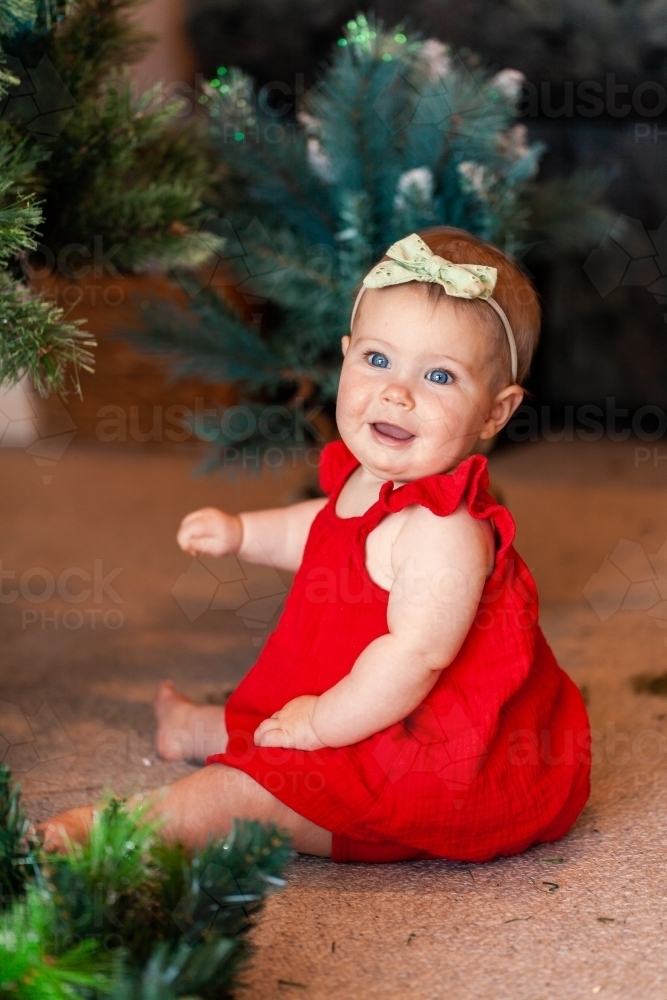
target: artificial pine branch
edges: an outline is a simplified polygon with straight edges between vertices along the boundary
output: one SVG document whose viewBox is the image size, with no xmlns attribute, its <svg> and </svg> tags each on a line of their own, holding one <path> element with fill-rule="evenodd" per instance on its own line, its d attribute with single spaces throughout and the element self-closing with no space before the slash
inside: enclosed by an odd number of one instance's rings
<svg viewBox="0 0 667 1000">
<path fill-rule="evenodd" d="M 112 959 L 94 940 L 87 940 L 58 954 L 51 950 L 53 940 L 50 927 L 53 904 L 48 894 L 34 887 L 29 890 L 25 901 L 18 901 L 0 917 L 0 999 L 5 1000 L 76 1000 L 83 997 L 100 997 L 112 992 Z"/>
<path fill-rule="evenodd" d="M 43 216 L 40 240 L 68 277 L 79 273 L 81 264 L 93 267 L 93 277 L 156 266 L 194 267 L 211 256 L 220 245 L 214 234 L 199 232 L 205 215 L 204 196 L 215 172 L 197 119 L 184 117 L 185 99 L 164 96 L 161 83 L 136 96 L 127 66 L 142 54 L 149 40 L 131 16 L 140 0 L 80 0 L 76 3 L 42 0 L 53 9 L 49 18 L 36 17 L 31 28 L 3 41 L 7 51 L 27 67 L 49 64 L 62 90 L 61 126 L 34 172 L 34 188 L 40 197 Z M 10 101 L 0 124 L 0 133 L 14 143 L 26 134 L 21 102 Z M 70 249 L 78 244 L 82 249 L 78 255 Z"/>
<path fill-rule="evenodd" d="M 36 865 L 35 854 L 37 845 L 30 836 L 30 824 L 22 809 L 20 801 L 20 786 L 12 784 L 10 773 L 6 765 L 0 763 L 0 910 L 15 899 L 22 897 L 28 878 L 34 874 Z"/>
<path fill-rule="evenodd" d="M 211 166 L 198 133 L 198 122 L 180 122 L 183 104 L 180 99 L 162 100 L 159 85 L 135 99 L 128 72 L 116 72 L 100 82 L 96 96 L 83 99 L 53 148 L 52 154 L 41 175 L 45 219 L 43 241 L 56 256 L 69 244 L 80 243 L 87 260 L 93 251 L 93 266 L 110 270 L 141 270 L 149 264 L 193 267 L 203 262 L 221 246 L 214 234 L 200 233 L 200 223 L 204 215 L 203 193 L 210 180 Z M 79 262 L 71 255 L 67 262 L 75 272 Z M 107 253 L 109 264 L 100 261 L 100 251 Z"/>
<path fill-rule="evenodd" d="M 65 395 L 71 386 L 79 393 L 79 372 L 81 368 L 92 371 L 93 355 L 89 349 L 96 344 L 80 327 L 82 322 L 66 322 L 63 318 L 63 310 L 33 294 L 3 267 L 14 257 L 27 253 L 37 245 L 36 231 L 42 220 L 42 213 L 33 193 L 25 193 L 27 184 L 44 154 L 29 145 L 26 138 L 15 143 L 3 142 L 0 133 L 0 386 L 12 385 L 27 373 L 42 396 L 54 390 Z"/>
<path fill-rule="evenodd" d="M 18 138 L 10 125 L 3 123 L 0 129 L 0 387 L 11 386 L 27 373 L 42 396 L 54 390 L 64 395 L 72 385 L 80 393 L 78 377 L 80 368 L 92 370 L 93 357 L 89 349 L 95 342 L 79 329 L 81 323 L 68 323 L 63 319 L 63 310 L 33 294 L 11 274 L 7 266 L 13 259 L 26 254 L 37 245 L 37 232 L 42 220 L 41 208 L 33 190 L 35 171 L 47 154 L 26 137 Z M 36 19 L 37 7 L 23 0 L 13 3 L 0 0 L 0 33 L 8 36 Z M 8 88 L 17 81 L 0 66 L 0 98 L 4 97 Z M 0 783 L 6 784 L 6 777 L 0 772 Z"/>
<path fill-rule="evenodd" d="M 118 67 L 135 63 L 142 57 L 155 39 L 153 35 L 142 30 L 133 17 L 137 8 L 147 0 L 76 0 L 76 3 L 61 4 L 63 17 L 47 37 L 46 49 L 65 85 L 79 105 L 84 100 L 96 96 L 101 81 L 112 75 Z"/>
<path fill-rule="evenodd" d="M 35 16 L 35 5 L 34 0 L 0 0 L 0 35 L 13 35 L 19 27 L 33 20 Z"/>
<path fill-rule="evenodd" d="M 142 823 L 142 811 L 128 813 L 118 800 L 111 799 L 108 805 L 96 815 L 88 840 L 82 845 L 73 843 L 65 856 L 49 856 L 43 860 L 44 879 L 55 903 L 53 932 L 60 945 L 71 946 L 89 938 L 107 939 L 110 935 L 118 942 L 129 943 L 139 927 L 142 934 L 151 933 L 151 929 L 145 925 L 147 893 L 143 892 L 149 879 L 150 848 L 156 835 L 156 824 Z"/>
<path fill-rule="evenodd" d="M 0 874 L 5 881 L 7 910 L 0 918 L 0 998 L 27 1000 L 72 1000 L 76 997 L 100 998 L 109 995 L 115 1000 L 171 1000 L 197 996 L 207 1000 L 223 1000 L 233 993 L 241 969 L 251 953 L 245 934 L 258 917 L 268 893 L 284 885 L 281 873 L 292 854 L 287 837 L 273 826 L 246 821 L 235 822 L 229 836 L 195 852 L 159 840 L 159 823 L 147 821 L 144 807 L 129 813 L 120 801 L 113 799 L 96 814 L 88 841 L 82 845 L 72 844 L 63 856 L 34 851 L 30 865 L 19 865 L 26 857 L 27 823 L 20 808 L 18 788 L 12 788 L 7 768 L 0 771 Z"/>
<path fill-rule="evenodd" d="M 74 278 L 82 264 L 96 277 L 158 265 L 162 267 L 197 267 L 221 247 L 215 234 L 200 230 L 205 213 L 204 198 L 212 168 L 196 121 L 182 122 L 183 101 L 163 98 L 159 85 L 136 98 L 125 65 L 140 57 L 150 40 L 131 17 L 138 0 L 16 0 L 0 0 L 0 31 L 3 51 L 18 59 L 23 67 L 49 66 L 62 92 L 61 126 L 47 147 L 35 141 L 22 118 L 24 102 L 14 100 L 11 87 L 18 82 L 0 63 L 0 97 L 10 90 L 0 125 L 0 262 L 14 267 L 0 272 L 0 386 L 11 385 L 27 373 L 40 393 L 80 391 L 79 370 L 92 370 L 94 341 L 74 323 L 65 322 L 63 311 L 31 294 L 16 279 L 19 260 L 28 272 L 29 255 L 39 242 L 64 275 Z"/>
<path fill-rule="evenodd" d="M 280 359 L 253 329 L 245 325 L 234 310 L 219 301 L 213 292 L 205 290 L 193 299 L 194 316 L 163 301 L 154 301 L 150 314 L 152 323 L 161 330 L 159 339 L 135 333 L 137 340 L 145 350 L 166 354 L 172 353 L 177 356 L 176 373 L 179 377 L 197 377 L 209 382 L 222 382 L 242 379 L 252 381 L 258 386 L 274 383 Z M 192 353 L 184 356 L 182 341 L 182 330 L 185 323 L 189 323 Z M 220 315 L 225 319 L 224 331 L 220 330 Z M 182 281 L 188 287 L 188 275 L 182 275 Z M 220 350 L 221 335 L 225 344 L 224 352 Z"/>
<path fill-rule="evenodd" d="M 72 390 L 80 395 L 79 370 L 93 371 L 94 357 L 90 349 L 97 344 L 81 327 L 85 321 L 65 321 L 63 309 L 33 293 L 23 285 L 11 279 L 7 272 L 0 269 L 0 386 L 10 386 L 27 374 L 38 391 L 44 397 L 54 390 L 64 396 Z"/>
</svg>

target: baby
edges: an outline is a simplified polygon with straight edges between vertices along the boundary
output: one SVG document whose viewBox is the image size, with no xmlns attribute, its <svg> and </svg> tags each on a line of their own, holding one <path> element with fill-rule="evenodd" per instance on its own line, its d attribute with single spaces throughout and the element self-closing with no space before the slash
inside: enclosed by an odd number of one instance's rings
<svg viewBox="0 0 667 1000">
<path fill-rule="evenodd" d="M 319 477 L 326 497 L 281 508 L 233 515 L 209 507 L 187 515 L 178 532 L 178 544 L 191 555 L 236 553 L 245 560 L 297 572 L 282 617 L 256 663 L 224 706 L 197 706 L 165 681 L 157 696 L 158 752 L 166 759 L 206 760 L 206 767 L 151 795 L 150 810 L 164 819 L 164 836 L 196 847 L 228 830 L 234 816 L 270 820 L 290 830 L 296 850 L 339 860 L 382 861 L 436 857 L 478 862 L 562 837 L 577 818 L 589 795 L 590 735 L 586 711 L 577 688 L 558 666 L 537 623 L 537 596 L 531 575 L 513 548 L 514 526 L 511 516 L 487 491 L 486 459 L 474 450 L 497 435 L 518 407 L 539 332 L 540 308 L 532 283 L 503 252 L 458 229 L 439 227 L 399 240 L 363 280 L 342 345 L 343 359 L 336 414 L 341 439 L 323 448 Z M 60 815 L 42 826 L 48 847 L 85 837 L 92 818 L 91 807 Z"/>
</svg>

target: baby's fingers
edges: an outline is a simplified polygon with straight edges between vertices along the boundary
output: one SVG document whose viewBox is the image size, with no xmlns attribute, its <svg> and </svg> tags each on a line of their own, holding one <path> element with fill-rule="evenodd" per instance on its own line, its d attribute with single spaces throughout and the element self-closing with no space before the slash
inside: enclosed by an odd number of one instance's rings
<svg viewBox="0 0 667 1000">
<path fill-rule="evenodd" d="M 199 553 L 208 554 L 216 556 L 220 554 L 220 544 L 218 540 L 210 535 L 202 534 L 189 534 L 185 539 L 179 541 L 180 547 L 191 555 L 195 556 Z"/>
<path fill-rule="evenodd" d="M 210 552 L 215 547 L 217 539 L 206 525 L 198 521 L 186 526 L 181 526 L 177 534 L 177 542 L 182 549 L 194 555 L 197 551 Z"/>
<path fill-rule="evenodd" d="M 201 508 L 190 513 L 183 518 L 181 523 L 181 527 L 184 527 L 195 522 L 220 514 L 221 512 L 214 508 Z"/>
<path fill-rule="evenodd" d="M 262 722 L 255 732 L 254 737 L 254 741 L 256 746 L 277 747 L 282 747 L 289 748 L 291 745 L 288 734 L 275 719 L 267 719 Z"/>
<path fill-rule="evenodd" d="M 269 730 L 277 728 L 279 724 L 276 719 L 273 717 L 262 721 L 256 730 L 253 737 L 256 745 L 260 745 L 259 741 Z"/>
<path fill-rule="evenodd" d="M 182 526 L 178 530 L 176 538 L 178 544 L 184 551 L 190 551 L 190 547 L 192 546 L 195 532 L 191 526 Z"/>
</svg>

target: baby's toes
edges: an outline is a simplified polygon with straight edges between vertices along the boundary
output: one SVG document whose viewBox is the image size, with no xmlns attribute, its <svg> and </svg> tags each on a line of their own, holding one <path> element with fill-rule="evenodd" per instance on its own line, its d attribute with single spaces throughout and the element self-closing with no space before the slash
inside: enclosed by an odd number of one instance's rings
<svg viewBox="0 0 667 1000">
<path fill-rule="evenodd" d="M 37 826 L 37 831 L 42 840 L 43 848 L 46 852 L 63 854 L 67 852 L 68 840 L 65 826 L 48 821 Z"/>
<path fill-rule="evenodd" d="M 66 853 L 71 843 L 84 843 L 88 838 L 93 819 L 93 806 L 85 806 L 76 808 L 57 815 L 41 824 L 36 828 L 43 841 L 43 847 L 47 852 Z"/>
</svg>

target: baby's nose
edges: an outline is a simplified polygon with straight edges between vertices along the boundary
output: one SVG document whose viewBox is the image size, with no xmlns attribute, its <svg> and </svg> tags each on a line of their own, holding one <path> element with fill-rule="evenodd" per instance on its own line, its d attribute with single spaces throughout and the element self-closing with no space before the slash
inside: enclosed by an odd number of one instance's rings
<svg viewBox="0 0 667 1000">
<path fill-rule="evenodd" d="M 406 383 L 398 381 L 393 381 L 382 389 L 382 400 L 388 402 L 408 408 L 414 407 L 414 400 L 409 387 Z"/>
</svg>

